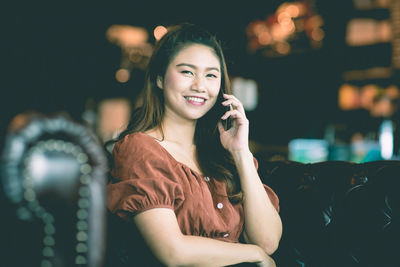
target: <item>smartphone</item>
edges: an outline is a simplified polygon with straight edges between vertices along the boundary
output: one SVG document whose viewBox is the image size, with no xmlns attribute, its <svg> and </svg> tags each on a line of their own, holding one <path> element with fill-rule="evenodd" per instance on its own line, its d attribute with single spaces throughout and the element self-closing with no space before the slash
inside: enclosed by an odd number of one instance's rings
<svg viewBox="0 0 400 267">
<path fill-rule="evenodd" d="M 229 130 L 230 129 L 232 125 L 231 119 L 229 116 L 228 118 L 222 121 L 223 126 L 225 131 Z M 229 105 L 225 107 L 225 112 L 228 111 L 232 110 L 233 109 L 231 104 L 229 104 Z"/>
</svg>

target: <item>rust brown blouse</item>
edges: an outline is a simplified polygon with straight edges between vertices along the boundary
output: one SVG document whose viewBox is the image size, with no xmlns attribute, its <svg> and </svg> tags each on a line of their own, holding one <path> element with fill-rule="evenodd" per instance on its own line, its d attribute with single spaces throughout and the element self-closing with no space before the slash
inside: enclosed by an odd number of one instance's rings
<svg viewBox="0 0 400 267">
<path fill-rule="evenodd" d="M 242 204 L 231 204 L 227 197 L 225 184 L 210 177 L 204 177 L 184 164 L 176 161 L 170 153 L 153 138 L 143 133 L 133 133 L 116 143 L 113 150 L 114 166 L 111 172 L 112 179 L 108 186 L 108 207 L 111 212 L 130 222 L 135 214 L 154 208 L 165 208 L 172 209 L 176 215 L 179 226 L 183 234 L 207 237 L 232 242 L 238 242 L 243 229 L 244 215 Z M 267 193 L 276 210 L 279 210 L 278 198 L 271 188 L 264 185 Z"/>
</svg>

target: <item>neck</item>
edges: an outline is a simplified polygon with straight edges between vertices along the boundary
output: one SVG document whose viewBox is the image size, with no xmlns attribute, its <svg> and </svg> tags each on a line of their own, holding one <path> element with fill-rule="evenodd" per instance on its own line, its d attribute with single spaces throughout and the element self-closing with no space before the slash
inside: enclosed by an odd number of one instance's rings
<svg viewBox="0 0 400 267">
<path fill-rule="evenodd" d="M 186 147 L 190 147 L 194 145 L 194 136 L 196 124 L 196 120 L 180 120 L 172 119 L 166 116 L 165 116 L 162 122 L 162 128 L 164 135 L 164 140 L 176 143 L 182 146 Z"/>
</svg>

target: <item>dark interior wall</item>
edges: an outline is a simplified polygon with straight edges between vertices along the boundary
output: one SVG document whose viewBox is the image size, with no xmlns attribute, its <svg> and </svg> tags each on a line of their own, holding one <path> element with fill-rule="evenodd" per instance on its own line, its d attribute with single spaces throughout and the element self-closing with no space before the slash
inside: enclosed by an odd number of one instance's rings
<svg viewBox="0 0 400 267">
<path fill-rule="evenodd" d="M 45 113 L 64 111 L 79 120 L 87 98 L 91 97 L 97 100 L 109 97 L 122 96 L 133 98 L 141 88 L 143 72 L 135 69 L 133 74 L 136 78 L 125 84 L 119 84 L 115 81 L 114 74 L 120 63 L 120 49 L 106 40 L 105 31 L 111 24 L 127 24 L 145 27 L 150 31 L 158 24 L 170 24 L 187 21 L 203 25 L 222 39 L 231 75 L 254 79 L 258 82 L 260 98 L 258 108 L 248 114 L 251 121 L 251 137 L 258 141 L 266 143 L 285 143 L 290 139 L 297 136 L 319 137 L 324 125 L 335 117 L 337 112 L 336 97 L 341 72 L 345 64 L 344 35 L 345 24 L 352 11 L 351 1 L 337 1 L 321 0 L 317 1 L 317 7 L 325 22 L 326 38 L 322 49 L 279 58 L 267 58 L 257 54 L 249 55 L 246 49 L 247 42 L 244 30 L 249 22 L 255 19 L 264 19 L 273 12 L 284 1 L 246 1 L 247 5 L 225 1 L 203 1 L 195 7 L 186 3 L 165 1 L 161 4 L 156 1 L 148 1 L 142 4 L 138 1 L 93 2 L 66 3 L 62 4 L 54 2 L 42 3 L 27 2 L 9 3 L 3 11 L 2 21 L 6 24 L 2 46 L 3 69 L 1 87 L 6 96 L 1 98 L 1 128 L 4 134 L 6 126 L 12 117 L 21 112 L 28 110 L 35 110 Z"/>
</svg>

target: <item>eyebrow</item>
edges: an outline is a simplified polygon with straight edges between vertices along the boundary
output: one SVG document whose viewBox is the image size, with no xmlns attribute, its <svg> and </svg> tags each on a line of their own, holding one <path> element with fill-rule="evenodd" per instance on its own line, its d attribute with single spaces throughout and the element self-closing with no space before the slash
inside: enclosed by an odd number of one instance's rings
<svg viewBox="0 0 400 267">
<path fill-rule="evenodd" d="M 194 69 L 196 69 L 198 68 L 194 65 L 186 63 L 181 63 L 176 65 L 177 67 L 182 66 L 186 66 L 190 67 Z M 220 72 L 219 68 L 213 67 L 209 67 L 205 69 L 208 70 L 214 70 Z"/>
</svg>

